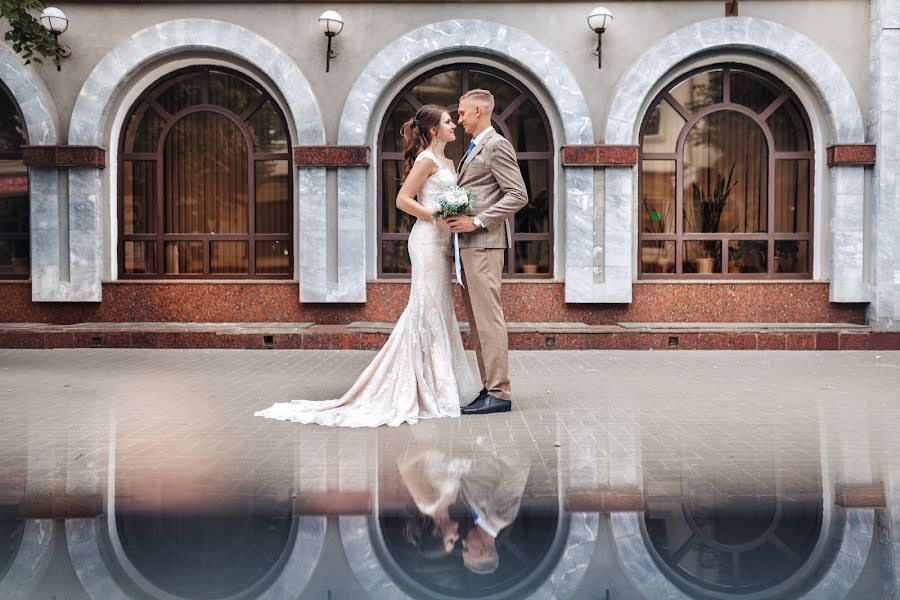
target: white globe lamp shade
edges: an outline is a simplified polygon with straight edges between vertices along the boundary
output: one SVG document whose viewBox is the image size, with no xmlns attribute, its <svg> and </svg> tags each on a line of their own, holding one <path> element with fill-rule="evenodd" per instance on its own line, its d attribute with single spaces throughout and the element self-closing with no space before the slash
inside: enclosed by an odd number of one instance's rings
<svg viewBox="0 0 900 600">
<path fill-rule="evenodd" d="M 39 19 L 42 25 L 52 33 L 56 35 L 62 34 L 68 28 L 68 19 L 63 11 L 54 7 L 47 7 L 42 13 Z"/>
<path fill-rule="evenodd" d="M 335 11 L 330 10 L 323 12 L 318 21 L 321 31 L 329 36 L 333 36 L 339 34 L 344 26 L 344 22 L 340 14 Z"/>
<path fill-rule="evenodd" d="M 604 31 L 606 29 L 613 19 L 611 12 L 604 7 L 597 7 L 592 11 L 588 17 L 588 22 L 589 26 L 593 31 L 598 33 Z"/>
</svg>

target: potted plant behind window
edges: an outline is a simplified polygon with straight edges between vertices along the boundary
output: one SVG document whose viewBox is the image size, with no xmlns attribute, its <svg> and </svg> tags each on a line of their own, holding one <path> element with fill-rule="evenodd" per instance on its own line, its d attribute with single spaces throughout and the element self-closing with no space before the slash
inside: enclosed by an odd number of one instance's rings
<svg viewBox="0 0 900 600">
<path fill-rule="evenodd" d="M 691 210 L 686 213 L 690 231 L 704 233 L 718 233 L 720 221 L 731 192 L 738 182 L 733 179 L 735 164 L 733 161 L 726 180 L 721 173 L 715 172 L 715 183 L 710 189 L 704 190 L 696 183 L 692 181 Z M 710 240 L 700 241 L 701 256 L 694 260 L 697 273 L 712 274 L 717 259 L 721 256 L 721 245 L 718 241 Z"/>
<path fill-rule="evenodd" d="M 674 245 L 667 241 L 655 242 L 662 247 L 641 248 L 642 266 L 644 272 L 661 273 L 670 273 L 675 258 L 671 256 Z M 665 202 L 662 212 L 650 208 L 646 198 L 642 198 L 646 219 L 645 233 L 656 234 L 670 233 L 673 229 L 672 203 Z"/>
</svg>

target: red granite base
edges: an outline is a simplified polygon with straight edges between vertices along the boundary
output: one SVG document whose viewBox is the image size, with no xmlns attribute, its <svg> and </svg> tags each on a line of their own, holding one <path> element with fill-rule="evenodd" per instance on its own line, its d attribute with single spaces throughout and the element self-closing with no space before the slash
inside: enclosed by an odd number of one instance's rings
<svg viewBox="0 0 900 600">
<path fill-rule="evenodd" d="M 0 322 L 67 324 L 89 322 L 310 322 L 322 324 L 348 324 L 354 322 L 395 322 L 406 305 L 409 292 L 409 283 L 372 282 L 367 285 L 367 302 L 363 304 L 300 304 L 297 282 L 154 282 L 118 281 L 103 284 L 103 301 L 99 303 L 32 303 L 30 282 L 0 282 Z M 810 282 L 714 283 L 641 282 L 633 286 L 632 304 L 567 304 L 564 299 L 564 284 L 559 282 L 511 282 L 503 286 L 504 313 L 508 322 L 581 322 L 591 325 L 606 325 L 624 322 L 789 323 L 793 322 L 865 324 L 865 304 L 835 304 L 828 301 L 828 283 Z M 454 286 L 458 317 L 464 318 L 459 286 Z"/>
<path fill-rule="evenodd" d="M 82 326 L 73 331 L 64 326 L 0 327 L 0 348 L 31 349 L 75 348 L 143 348 L 284 349 L 379 350 L 390 335 L 390 327 L 375 327 L 362 330 L 338 325 L 315 325 L 296 333 L 279 333 L 275 326 L 268 334 L 263 326 L 255 326 L 253 332 L 240 333 L 240 328 L 217 331 L 212 324 L 207 331 L 186 327 L 180 331 L 175 323 L 168 331 L 159 331 L 158 324 L 148 324 L 144 329 L 131 327 L 128 331 L 99 324 L 93 328 Z M 900 350 L 900 332 L 875 332 L 863 326 L 850 331 L 838 330 L 799 331 L 795 329 L 750 331 L 743 329 L 709 331 L 705 330 L 659 329 L 652 331 L 636 331 L 614 326 L 595 326 L 572 332 L 561 332 L 552 328 L 544 331 L 539 327 L 526 331 L 510 330 L 509 347 L 514 350 L 816 350 Z M 470 336 L 465 331 L 462 335 L 466 349 L 472 349 Z"/>
</svg>

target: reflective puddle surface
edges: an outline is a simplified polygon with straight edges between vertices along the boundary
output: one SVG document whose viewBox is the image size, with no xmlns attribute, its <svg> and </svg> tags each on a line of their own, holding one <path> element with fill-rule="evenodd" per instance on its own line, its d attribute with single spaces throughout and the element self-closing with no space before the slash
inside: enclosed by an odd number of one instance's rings
<svg viewBox="0 0 900 600">
<path fill-rule="evenodd" d="M 897 599 L 900 573 L 900 449 L 897 363 L 854 366 L 861 389 L 839 388 L 841 366 L 815 363 L 812 377 L 779 394 L 761 394 L 753 404 L 728 396 L 730 389 L 752 386 L 721 363 L 723 396 L 591 396 L 591 378 L 541 380 L 518 412 L 487 418 L 440 419 L 394 429 L 338 430 L 251 418 L 258 399 L 228 376 L 129 387 L 125 380 L 144 377 L 130 355 L 118 365 L 124 374 L 90 387 L 97 373 L 20 384 L 37 372 L 17 371 L 10 388 L 27 395 L 46 385 L 50 393 L 26 406 L 5 399 L 0 468 L 0 598 L 242 599 L 247 598 L 347 599 L 558 598 L 601 599 Z M 170 369 L 209 369 L 223 354 L 187 354 L 171 357 Z M 249 353 L 217 368 L 240 372 Z M 353 378 L 355 363 L 340 377 Z"/>
</svg>

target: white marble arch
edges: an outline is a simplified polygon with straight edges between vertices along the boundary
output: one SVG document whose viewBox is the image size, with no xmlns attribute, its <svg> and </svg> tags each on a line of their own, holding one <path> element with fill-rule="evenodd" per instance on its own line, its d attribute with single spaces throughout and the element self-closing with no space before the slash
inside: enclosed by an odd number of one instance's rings
<svg viewBox="0 0 900 600">
<path fill-rule="evenodd" d="M 812 88 L 827 119 L 826 138 L 817 141 L 822 145 L 862 143 L 866 139 L 862 115 L 857 99 L 845 75 L 827 52 L 801 33 L 780 24 L 763 19 L 747 17 L 730 17 L 702 21 L 675 31 L 644 53 L 620 80 L 613 94 L 605 130 L 605 144 L 637 144 L 641 120 L 661 80 L 675 68 L 701 53 L 740 51 L 771 57 L 795 70 Z M 829 232 L 832 249 L 830 299 L 835 302 L 861 302 L 869 300 L 869 289 L 863 269 L 864 239 L 864 169 L 856 166 L 831 167 L 830 197 L 824 203 L 835 222 Z M 593 294 L 598 301 L 630 302 L 636 252 L 636 168 L 606 168 L 606 176 L 604 282 L 596 285 Z"/>
<path fill-rule="evenodd" d="M 102 146 L 115 143 L 109 141 L 113 115 L 130 87 L 133 76 L 150 65 L 166 60 L 174 60 L 189 53 L 205 52 L 248 65 L 268 78 L 284 101 L 284 113 L 292 134 L 292 143 L 298 145 L 323 145 L 325 141 L 324 125 L 316 99 L 305 76 L 290 56 L 270 41 L 250 30 L 235 24 L 211 19 L 179 19 L 158 24 L 136 32 L 105 56 L 95 67 L 81 88 L 73 110 L 68 136 L 68 144 Z M 99 169 L 80 168 L 69 170 L 70 205 L 78 205 L 85 231 L 91 233 L 83 239 L 71 239 L 72 258 L 84 266 L 84 272 L 72 273 L 71 286 L 80 290 L 78 294 L 62 295 L 59 300 L 100 300 L 103 251 L 101 218 L 104 204 L 104 177 Z M 301 227 L 308 215 L 310 205 L 325 194 L 325 170 L 321 168 L 300 168 L 294 202 Z M 115 199 L 107 199 L 105 205 L 115 207 Z"/>
<path fill-rule="evenodd" d="M 30 238 L 31 252 L 32 298 L 36 301 L 43 300 L 42 290 L 45 282 L 58 281 L 59 243 L 60 222 L 56 188 L 57 184 L 56 169 L 32 166 L 29 170 L 30 198 Z M 24 64 L 23 59 L 13 52 L 6 44 L 0 43 L 0 79 L 20 111 L 25 126 L 26 142 L 30 145 L 57 145 L 60 140 L 59 118 L 56 106 L 47 88 L 33 67 Z"/>
<path fill-rule="evenodd" d="M 555 114 L 562 126 L 558 136 L 560 144 L 594 144 L 593 124 L 585 98 L 573 74 L 551 50 L 523 31 L 494 22 L 478 20 L 448 20 L 420 27 L 396 39 L 378 53 L 363 70 L 352 87 L 344 106 L 339 126 L 338 143 L 342 145 L 365 145 L 377 123 L 374 111 L 394 82 L 412 67 L 450 54 L 461 55 L 469 53 L 496 57 L 514 65 L 542 83 L 554 106 L 544 109 Z M 366 167 L 345 167 L 338 171 L 338 278 L 322 301 L 365 301 L 366 265 L 360 258 L 365 253 Z M 592 270 L 594 249 L 593 226 L 593 169 L 589 167 L 567 167 L 563 178 L 564 188 L 559 195 L 565 201 L 565 220 L 566 300 L 574 302 L 581 301 L 579 291 L 593 280 Z M 312 267 L 324 272 L 326 263 L 325 244 L 321 243 L 320 255 Z M 327 224 L 323 218 L 319 226 L 320 235 L 324 241 Z M 321 214 L 326 214 L 323 203 Z"/>
</svg>

